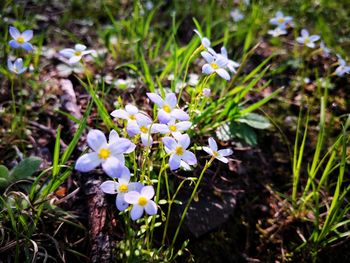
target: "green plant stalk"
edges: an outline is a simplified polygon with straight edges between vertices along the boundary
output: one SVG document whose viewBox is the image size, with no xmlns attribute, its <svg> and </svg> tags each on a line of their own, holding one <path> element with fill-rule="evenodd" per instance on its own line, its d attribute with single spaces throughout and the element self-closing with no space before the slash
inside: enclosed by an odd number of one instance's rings
<svg viewBox="0 0 350 263">
<path fill-rule="evenodd" d="M 174 246 L 178 235 L 188 210 L 192 201 L 194 197 L 197 192 L 198 188 L 206 170 L 208 169 L 215 158 L 216 157 L 212 157 L 209 161 L 207 161 L 202 171 L 194 188 L 191 195 L 183 212 L 181 218 L 174 235 L 170 248 L 173 249 Z"/>
</svg>

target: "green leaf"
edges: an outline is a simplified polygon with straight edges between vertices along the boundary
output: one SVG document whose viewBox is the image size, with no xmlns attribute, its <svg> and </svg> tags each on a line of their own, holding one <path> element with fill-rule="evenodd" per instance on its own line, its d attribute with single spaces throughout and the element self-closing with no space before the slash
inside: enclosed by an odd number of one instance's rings
<svg viewBox="0 0 350 263">
<path fill-rule="evenodd" d="M 36 157 L 30 157 L 23 159 L 10 173 L 11 180 L 19 180 L 27 178 L 33 175 L 38 169 L 40 165 L 42 160 L 40 158 Z"/>
<path fill-rule="evenodd" d="M 257 144 L 257 136 L 253 129 L 249 126 L 247 124 L 243 123 L 241 123 L 229 122 L 221 126 L 216 130 L 216 134 L 219 140 L 226 141 L 232 140 L 236 138 L 237 138 L 252 146 L 258 145 Z"/>
<path fill-rule="evenodd" d="M 9 177 L 9 170 L 4 165 L 0 165 L 0 178 L 5 178 L 5 179 Z"/>
<path fill-rule="evenodd" d="M 237 122 L 244 123 L 256 129 L 266 129 L 270 127 L 271 125 L 268 119 L 261 115 L 254 113 L 248 113 L 248 114 L 244 116 L 237 119 Z"/>
</svg>

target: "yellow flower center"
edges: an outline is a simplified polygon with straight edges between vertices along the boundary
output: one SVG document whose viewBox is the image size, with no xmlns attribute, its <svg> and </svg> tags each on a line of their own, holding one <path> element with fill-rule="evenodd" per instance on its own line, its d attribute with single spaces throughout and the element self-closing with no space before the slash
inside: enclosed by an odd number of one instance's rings
<svg viewBox="0 0 350 263">
<path fill-rule="evenodd" d="M 141 196 L 138 201 L 138 204 L 141 206 L 145 206 L 146 205 L 148 201 L 147 198 L 146 198 L 142 196 Z"/>
<path fill-rule="evenodd" d="M 81 56 L 82 52 L 80 51 L 75 51 L 74 55 L 77 56 Z"/>
<path fill-rule="evenodd" d="M 219 66 L 215 63 L 211 63 L 211 67 L 215 70 L 219 68 Z"/>
<path fill-rule="evenodd" d="M 213 155 L 214 157 L 218 157 L 219 155 L 220 154 L 216 151 L 213 151 Z"/>
<path fill-rule="evenodd" d="M 141 126 L 140 129 L 141 132 L 144 133 L 148 133 L 148 128 L 145 126 Z"/>
<path fill-rule="evenodd" d="M 25 42 L 23 37 L 22 36 L 18 36 L 20 37 L 17 37 L 17 41 L 19 44 L 23 44 Z"/>
<path fill-rule="evenodd" d="M 122 193 L 124 193 L 128 191 L 128 185 L 124 184 L 120 184 L 119 188 L 119 192 Z"/>
<path fill-rule="evenodd" d="M 109 149 L 103 148 L 101 149 L 100 150 L 98 154 L 98 156 L 100 159 L 104 159 L 104 160 L 108 158 L 109 157 L 111 153 Z"/>
<path fill-rule="evenodd" d="M 171 109 L 169 105 L 165 104 L 164 106 L 163 104 L 163 109 L 166 113 L 170 113 L 171 111 Z"/>
<path fill-rule="evenodd" d="M 283 18 L 279 18 L 278 17 L 277 22 L 281 24 L 285 22 L 285 19 Z"/>
<path fill-rule="evenodd" d="M 173 132 L 176 132 L 177 130 L 177 128 L 175 124 L 171 124 L 170 126 L 169 124 L 169 130 Z"/>
<path fill-rule="evenodd" d="M 129 119 L 132 120 L 136 120 L 136 119 L 135 115 L 129 115 Z"/>
<path fill-rule="evenodd" d="M 179 156 L 182 156 L 184 153 L 184 151 L 182 147 L 181 146 L 177 146 L 175 149 L 175 154 Z"/>
<path fill-rule="evenodd" d="M 305 38 L 304 42 L 306 43 L 306 44 L 310 42 L 310 39 L 309 38 Z"/>
</svg>

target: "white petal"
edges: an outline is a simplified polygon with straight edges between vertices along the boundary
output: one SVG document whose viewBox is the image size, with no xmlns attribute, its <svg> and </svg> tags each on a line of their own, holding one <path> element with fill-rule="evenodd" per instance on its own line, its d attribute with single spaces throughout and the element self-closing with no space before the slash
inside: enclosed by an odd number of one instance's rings
<svg viewBox="0 0 350 263">
<path fill-rule="evenodd" d="M 111 116 L 116 118 L 127 119 L 128 119 L 129 115 L 126 111 L 121 109 L 116 109 L 118 110 L 113 110 L 115 111 L 111 112 Z"/>
<path fill-rule="evenodd" d="M 226 156 L 232 155 L 233 153 L 232 149 L 221 149 L 223 150 L 219 150 L 218 152 L 220 155 L 225 157 Z"/>
<path fill-rule="evenodd" d="M 314 42 L 319 40 L 320 38 L 320 36 L 318 35 L 314 35 L 310 36 L 310 41 Z"/>
<path fill-rule="evenodd" d="M 104 182 L 100 185 L 100 189 L 105 193 L 110 194 L 116 194 L 117 192 L 118 187 L 118 183 L 117 183 L 113 181 L 109 180 Z"/>
<path fill-rule="evenodd" d="M 189 115 L 184 111 L 180 109 L 173 109 L 171 112 L 171 117 L 172 117 L 178 120 L 185 121 L 189 120 Z"/>
<path fill-rule="evenodd" d="M 171 170 L 175 170 L 179 168 L 180 167 L 180 163 L 181 159 L 180 157 L 174 154 L 172 154 L 169 159 L 169 165 Z"/>
<path fill-rule="evenodd" d="M 164 101 L 158 94 L 154 93 L 147 93 L 148 98 L 159 107 L 162 107 L 164 103 Z"/>
<path fill-rule="evenodd" d="M 173 93 L 169 93 L 166 95 L 165 102 L 172 108 L 174 108 L 177 104 L 177 99 L 175 94 Z"/>
<path fill-rule="evenodd" d="M 150 200 L 149 200 L 147 204 L 144 208 L 147 214 L 150 215 L 155 215 L 157 212 L 157 206 L 154 201 Z"/>
<path fill-rule="evenodd" d="M 215 72 L 215 70 L 208 64 L 204 64 L 202 68 L 202 73 L 209 75 Z"/>
<path fill-rule="evenodd" d="M 158 119 L 161 124 L 165 124 L 169 122 L 171 119 L 171 115 L 163 110 L 164 109 L 162 109 L 158 111 Z M 172 111 L 173 112 L 175 109 Z"/>
<path fill-rule="evenodd" d="M 33 31 L 31 30 L 25 30 L 21 35 L 24 41 L 27 42 L 32 39 L 33 35 Z"/>
<path fill-rule="evenodd" d="M 209 146 L 212 151 L 217 151 L 218 149 L 216 141 L 211 137 L 208 139 L 208 142 Z"/>
<path fill-rule="evenodd" d="M 128 208 L 129 204 L 126 202 L 125 201 L 124 196 L 125 198 L 125 194 L 123 193 L 119 193 L 116 198 L 116 206 L 119 211 L 123 211 Z"/>
<path fill-rule="evenodd" d="M 191 152 L 186 150 L 183 156 L 182 157 L 183 160 L 190 165 L 194 165 L 197 164 L 197 160 L 195 155 Z"/>
<path fill-rule="evenodd" d="M 166 147 L 169 149 L 170 149 L 170 151 L 174 150 L 177 145 L 177 143 L 174 138 L 170 137 L 163 137 L 162 139 L 163 143 L 165 146 Z"/>
<path fill-rule="evenodd" d="M 23 66 L 23 59 L 21 58 L 17 58 L 14 63 L 14 68 L 18 69 L 18 70 L 22 68 Z"/>
<path fill-rule="evenodd" d="M 81 172 L 88 172 L 96 168 L 101 162 L 96 152 L 91 152 L 93 153 L 89 153 L 85 154 L 78 158 L 78 159 L 75 165 L 75 169 Z"/>
<path fill-rule="evenodd" d="M 201 40 L 202 45 L 206 48 L 209 48 L 211 44 L 210 40 L 207 38 L 206 37 L 202 38 L 202 42 Z"/>
<path fill-rule="evenodd" d="M 137 124 L 137 123 L 132 122 L 128 122 L 127 129 L 128 134 L 130 137 L 134 137 L 135 135 L 140 134 L 140 129 L 138 125 Z"/>
<path fill-rule="evenodd" d="M 144 186 L 144 185 L 138 182 L 132 182 L 134 183 L 129 183 L 129 187 L 128 185 L 129 191 L 136 191 L 140 193 L 142 189 Z"/>
<path fill-rule="evenodd" d="M 201 148 L 210 155 L 213 155 L 213 150 L 212 152 L 211 148 L 205 146 Z"/>
<path fill-rule="evenodd" d="M 192 122 L 188 121 L 182 121 L 176 124 L 177 130 L 182 131 L 188 130 L 192 125 Z"/>
<path fill-rule="evenodd" d="M 208 52 L 206 51 L 202 51 L 204 52 L 201 52 L 202 57 L 206 60 L 206 62 L 210 64 L 211 63 L 214 61 L 215 57 Z"/>
<path fill-rule="evenodd" d="M 91 148 L 95 151 L 97 152 L 101 147 L 107 144 L 107 141 L 105 136 L 103 132 L 99 130 L 95 129 L 91 129 L 93 130 L 90 130 L 87 136 L 87 142 L 90 147 Z"/>
<path fill-rule="evenodd" d="M 145 146 L 150 146 L 154 143 L 153 142 L 152 136 L 147 133 L 148 134 L 144 133 L 141 133 L 141 137 L 142 145 Z"/>
<path fill-rule="evenodd" d="M 222 156 L 219 156 L 215 158 L 217 159 L 224 163 L 228 163 L 228 159 L 227 158 Z"/>
<path fill-rule="evenodd" d="M 144 209 L 143 207 L 137 204 L 136 204 L 132 207 L 131 212 L 131 218 L 132 220 L 136 220 L 140 218 L 142 216 Z"/>
<path fill-rule="evenodd" d="M 113 130 L 111 130 L 109 136 L 109 144 L 111 144 L 115 142 L 116 142 L 117 139 L 119 139 L 119 133 L 118 135 L 117 131 Z"/>
<path fill-rule="evenodd" d="M 133 105 L 129 104 L 128 103 L 125 107 L 126 112 L 133 115 L 137 114 L 139 112 L 138 108 Z"/>
<path fill-rule="evenodd" d="M 190 144 L 190 139 L 189 135 L 185 134 L 178 136 L 178 138 L 177 138 L 180 145 L 185 149 L 187 149 Z"/>
<path fill-rule="evenodd" d="M 132 144 L 130 140 L 125 138 L 120 138 L 113 141 L 115 142 L 111 144 L 110 143 L 108 147 L 112 154 L 113 155 L 118 155 L 124 153 L 129 150 L 129 148 L 131 145 Z"/>
<path fill-rule="evenodd" d="M 124 197 L 125 201 L 130 204 L 137 204 L 140 196 L 140 193 L 136 191 L 131 191 L 127 193 L 126 193 Z"/>
<path fill-rule="evenodd" d="M 67 58 L 72 58 L 70 57 L 74 56 L 75 51 L 74 49 L 66 48 L 68 49 L 64 49 L 60 51 L 59 50 L 59 54 Z"/>
<path fill-rule="evenodd" d="M 76 44 L 75 46 L 75 50 L 78 51 L 82 52 L 83 51 L 87 48 L 85 45 L 80 44 Z"/>
<path fill-rule="evenodd" d="M 70 64 L 74 64 L 80 61 L 82 57 L 83 56 L 78 56 L 74 55 L 70 58 L 69 59 L 68 63 Z"/>
<path fill-rule="evenodd" d="M 158 133 L 158 132 L 163 134 L 170 133 L 169 127 L 165 124 L 161 124 L 155 123 L 157 124 L 153 124 L 151 128 L 152 131 L 150 132 L 154 133 Z"/>
<path fill-rule="evenodd" d="M 147 186 L 143 187 L 141 191 L 141 195 L 146 197 L 148 200 L 153 198 L 153 197 L 155 193 L 153 186 Z"/>
<path fill-rule="evenodd" d="M 230 81 L 230 77 L 229 73 L 224 69 L 220 68 L 216 70 L 215 70 L 218 75 L 224 79 L 228 81 L 229 79 Z"/>
<path fill-rule="evenodd" d="M 301 36 L 305 38 L 308 37 L 309 37 L 309 33 L 306 29 L 302 29 L 301 32 Z"/>
<path fill-rule="evenodd" d="M 113 178 L 119 178 L 121 175 L 123 170 L 123 166 L 118 159 L 112 156 L 102 163 L 102 167 L 105 173 L 109 176 Z"/>
<path fill-rule="evenodd" d="M 10 26 L 9 31 L 10 34 L 12 38 L 16 39 L 19 35 L 20 37 L 20 33 L 17 28 L 16 28 L 12 26 Z"/>
</svg>

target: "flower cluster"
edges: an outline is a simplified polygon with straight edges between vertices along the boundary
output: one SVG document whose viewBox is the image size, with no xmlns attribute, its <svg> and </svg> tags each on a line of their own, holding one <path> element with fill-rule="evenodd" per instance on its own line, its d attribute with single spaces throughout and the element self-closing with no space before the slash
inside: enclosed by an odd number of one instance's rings
<svg viewBox="0 0 350 263">
<path fill-rule="evenodd" d="M 268 32 L 269 34 L 275 37 L 279 37 L 278 36 L 287 34 L 287 32 L 286 30 L 288 26 L 290 26 L 293 20 L 294 19 L 290 16 L 285 16 L 282 11 L 278 11 L 275 17 L 270 19 L 269 23 L 276 26 L 276 28 L 272 30 L 269 30 Z"/>
<path fill-rule="evenodd" d="M 84 45 L 80 44 L 76 44 L 74 48 L 75 49 L 69 48 L 67 48 L 60 51 L 59 54 L 67 59 L 68 59 L 68 64 L 74 64 L 80 61 L 81 60 L 83 56 L 90 54 L 95 55 L 97 51 L 93 50 L 85 50 L 88 48 Z"/>
<path fill-rule="evenodd" d="M 33 37 L 33 31 L 31 30 L 25 30 L 25 31 L 21 33 L 18 29 L 10 25 L 9 29 L 9 33 L 12 38 L 13 39 L 9 41 L 9 45 L 14 49 L 22 49 L 26 51 L 32 51 L 33 47 L 29 42 Z M 12 61 L 9 57 L 7 61 L 8 70 L 18 75 L 24 73 L 27 69 L 27 67 L 24 67 L 23 59 L 21 58 L 16 58 L 13 63 Z"/>
<path fill-rule="evenodd" d="M 229 59 L 226 48 L 224 47 L 221 48 L 221 53 L 217 53 L 214 49 L 210 47 L 211 43 L 208 38 L 204 37 L 196 30 L 193 31 L 200 37 L 201 41 L 201 48 L 205 50 L 200 53 L 206 62 L 202 68 L 202 72 L 207 75 L 210 75 L 215 73 L 227 81 L 231 78 L 228 72 L 236 73 L 236 69 L 240 65 L 234 61 Z"/>
</svg>

